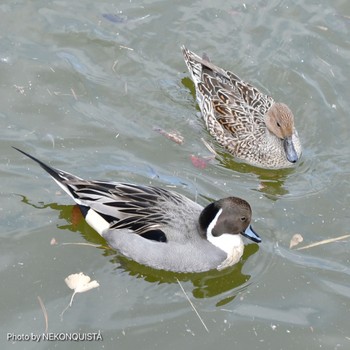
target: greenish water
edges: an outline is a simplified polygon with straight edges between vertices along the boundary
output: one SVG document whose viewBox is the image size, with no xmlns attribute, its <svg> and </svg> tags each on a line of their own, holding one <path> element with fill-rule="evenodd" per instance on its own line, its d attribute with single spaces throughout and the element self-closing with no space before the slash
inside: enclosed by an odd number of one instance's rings
<svg viewBox="0 0 350 350">
<path fill-rule="evenodd" d="M 240 3 L 221 1 L 121 1 L 117 2 L 7 1 L 0 3 L 0 92 L 1 224 L 0 247 L 0 343 L 2 349 L 101 348 L 192 349 L 229 348 L 260 349 L 350 349 L 350 286 L 349 239 L 304 250 L 289 249 L 290 238 L 300 232 L 307 244 L 348 234 L 350 153 L 348 143 L 350 128 L 349 118 L 350 4 L 346 1 L 255 1 Z M 57 167 L 90 179 L 111 179 L 173 188 L 202 204 L 231 194 L 245 198 L 253 207 L 253 226 L 263 239 L 262 245 L 248 244 L 241 262 L 228 270 L 194 275 L 173 274 L 155 271 L 128 260 L 106 247 L 104 241 L 76 216 L 71 201 L 39 167 L 13 150 L 11 146 L 22 148 Z M 216 64 L 233 71 L 275 98 L 288 104 L 293 111 L 304 148 L 301 162 L 292 170 L 268 171 L 235 162 L 209 136 L 198 113 L 191 84 L 180 51 L 181 44 L 198 53 L 206 52 Z M 49 332 L 87 333 L 100 331 L 104 341 L 78 342 L 58 341 L 7 341 L 8 334 L 42 334 L 45 330 L 45 319 L 38 297 L 46 307 Z M 100 288 L 76 295 L 72 307 L 59 317 L 70 300 L 71 291 L 64 282 L 66 276 L 81 271 L 99 282 Z M 201 138 L 213 144 L 219 155 L 203 169 L 193 166 L 191 156 L 204 157 L 211 156 Z M 176 130 L 184 139 L 183 145 L 172 142 L 154 129 Z M 208 329 L 208 333 L 189 303 L 184 290 Z M 94 243 L 96 247 L 63 243 Z"/>
</svg>

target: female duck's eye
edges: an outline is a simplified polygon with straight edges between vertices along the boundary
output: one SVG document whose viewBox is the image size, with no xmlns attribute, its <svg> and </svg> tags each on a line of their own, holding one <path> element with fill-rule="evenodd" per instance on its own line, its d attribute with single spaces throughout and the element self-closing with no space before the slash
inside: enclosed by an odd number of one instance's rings
<svg viewBox="0 0 350 350">
<path fill-rule="evenodd" d="M 242 222 L 246 221 L 246 217 L 242 216 L 244 217 L 241 217 L 240 219 Z"/>
<path fill-rule="evenodd" d="M 280 129 L 281 126 L 279 122 L 277 122 L 277 127 L 279 127 Z"/>
</svg>

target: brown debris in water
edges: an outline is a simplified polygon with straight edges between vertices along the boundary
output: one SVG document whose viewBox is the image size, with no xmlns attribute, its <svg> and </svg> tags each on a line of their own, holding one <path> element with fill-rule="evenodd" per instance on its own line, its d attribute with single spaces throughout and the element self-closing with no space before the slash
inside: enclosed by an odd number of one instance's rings
<svg viewBox="0 0 350 350">
<path fill-rule="evenodd" d="M 184 143 L 184 139 L 183 137 L 179 132 L 175 131 L 169 131 L 169 132 L 163 129 L 158 127 L 154 127 L 153 130 L 164 136 L 170 140 L 176 143 L 181 145 Z"/>
</svg>

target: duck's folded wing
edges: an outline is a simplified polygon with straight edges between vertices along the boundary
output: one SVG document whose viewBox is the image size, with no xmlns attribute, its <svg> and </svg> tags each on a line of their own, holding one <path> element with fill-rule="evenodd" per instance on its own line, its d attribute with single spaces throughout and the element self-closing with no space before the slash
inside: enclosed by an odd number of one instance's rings
<svg viewBox="0 0 350 350">
<path fill-rule="evenodd" d="M 72 183 L 68 185 L 75 194 L 79 202 L 84 206 L 91 208 L 105 219 L 110 225 L 110 229 L 129 229 L 135 233 L 142 234 L 147 231 L 157 229 L 166 224 L 168 219 L 163 206 L 164 201 L 169 201 L 175 204 L 181 200 L 181 196 L 166 190 L 149 186 L 140 186 L 129 184 L 115 182 L 93 181 L 88 182 Z"/>
</svg>

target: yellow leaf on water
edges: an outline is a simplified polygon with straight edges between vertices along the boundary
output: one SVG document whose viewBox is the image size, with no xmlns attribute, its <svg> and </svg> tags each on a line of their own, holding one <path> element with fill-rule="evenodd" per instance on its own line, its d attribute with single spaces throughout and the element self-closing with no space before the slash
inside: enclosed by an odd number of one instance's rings
<svg viewBox="0 0 350 350">
<path fill-rule="evenodd" d="M 92 281 L 90 277 L 85 275 L 81 272 L 80 273 L 74 274 L 69 275 L 66 279 L 65 277 L 65 282 L 69 288 L 74 290 L 75 293 L 79 293 L 84 292 L 97 287 L 99 286 L 98 282 L 96 280 Z"/>
<path fill-rule="evenodd" d="M 92 289 L 99 287 L 99 283 L 95 280 L 91 281 L 90 277 L 81 272 L 80 273 L 72 274 L 65 278 L 65 282 L 70 289 L 74 290 L 74 291 L 69 304 L 63 311 L 61 314 L 61 318 L 62 318 L 64 313 L 68 308 L 72 306 L 72 304 L 75 294 L 85 292 Z"/>
<path fill-rule="evenodd" d="M 290 242 L 290 248 L 292 248 L 296 246 L 300 243 L 303 242 L 303 236 L 301 234 L 297 233 L 298 234 L 294 234 Z"/>
</svg>

